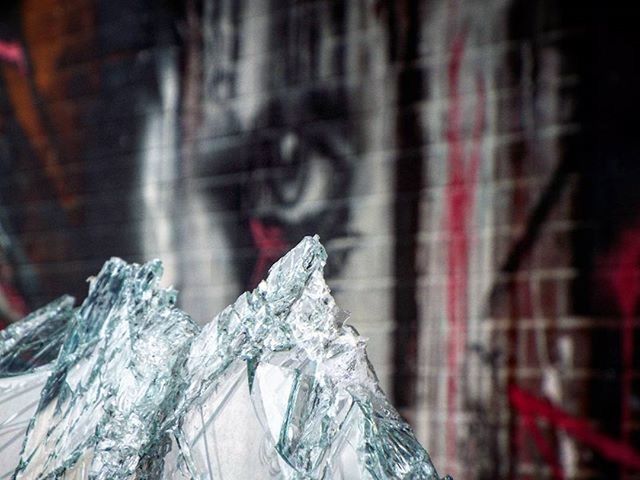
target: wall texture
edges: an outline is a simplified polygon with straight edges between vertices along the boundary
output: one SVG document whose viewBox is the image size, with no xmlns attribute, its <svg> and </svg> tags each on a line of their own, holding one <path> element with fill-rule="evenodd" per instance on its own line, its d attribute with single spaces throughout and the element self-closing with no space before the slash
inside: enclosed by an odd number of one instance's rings
<svg viewBox="0 0 640 480">
<path fill-rule="evenodd" d="M 369 353 L 385 387 L 442 469 L 461 479 L 530 478 L 640 478 L 640 343 L 638 315 L 640 292 L 640 165 L 636 131 L 640 73 L 634 41 L 638 23 L 633 11 L 610 2 L 535 0 L 125 0 L 4 0 L 0 7 L 0 324 L 8 323 L 66 291 L 83 298 L 87 279 L 112 254 L 136 262 L 158 257 L 165 261 L 167 282 L 182 290 L 181 305 L 203 323 L 243 291 L 255 285 L 272 262 L 304 235 L 318 233 L 329 251 L 328 275 L 338 303 L 352 312 L 352 322 L 370 341 Z"/>
</svg>

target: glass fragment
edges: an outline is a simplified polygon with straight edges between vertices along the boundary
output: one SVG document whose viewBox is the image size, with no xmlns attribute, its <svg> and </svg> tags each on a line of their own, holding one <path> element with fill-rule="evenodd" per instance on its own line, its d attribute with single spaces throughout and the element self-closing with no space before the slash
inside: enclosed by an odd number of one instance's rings
<svg viewBox="0 0 640 480">
<path fill-rule="evenodd" d="M 438 475 L 426 451 L 384 395 L 365 353 L 365 341 L 345 320 L 348 315 L 337 307 L 322 274 L 327 255 L 317 237 L 306 237 L 271 268 L 267 277 L 254 291 L 245 293 L 202 328 L 176 306 L 177 292 L 159 286 L 163 266 L 156 260 L 141 266 L 112 258 L 91 281 L 87 299 L 74 310 L 71 297 L 63 297 L 0 333 L 0 478 L 183 479 L 439 479 Z"/>
</svg>

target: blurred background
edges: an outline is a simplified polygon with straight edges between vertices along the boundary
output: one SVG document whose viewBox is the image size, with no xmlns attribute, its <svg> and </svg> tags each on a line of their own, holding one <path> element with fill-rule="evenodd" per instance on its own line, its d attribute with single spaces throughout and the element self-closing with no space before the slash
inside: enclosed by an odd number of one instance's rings
<svg viewBox="0 0 640 480">
<path fill-rule="evenodd" d="M 181 291 L 180 305 L 202 324 L 261 279 L 271 264 L 305 235 L 319 234 L 330 255 L 326 273 L 338 303 L 352 314 L 351 322 L 369 341 L 369 354 L 386 391 L 428 449 L 440 471 L 461 479 L 536 478 L 569 479 L 640 478 L 640 168 L 637 129 L 640 75 L 636 47 L 637 14 L 621 2 L 527 0 L 4 0 L 0 6 L 0 327 L 65 293 L 84 299 L 88 278 L 112 255 L 139 262 L 158 257 L 166 264 L 165 279 Z"/>
</svg>

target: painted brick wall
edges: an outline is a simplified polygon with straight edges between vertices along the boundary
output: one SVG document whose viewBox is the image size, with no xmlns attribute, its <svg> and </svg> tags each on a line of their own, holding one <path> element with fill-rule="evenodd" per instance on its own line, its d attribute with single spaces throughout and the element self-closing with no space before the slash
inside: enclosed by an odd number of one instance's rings
<svg viewBox="0 0 640 480">
<path fill-rule="evenodd" d="M 431 453 L 440 470 L 460 478 L 640 478 L 640 362 L 637 313 L 640 290 L 640 171 L 635 130 L 639 73 L 633 42 L 638 23 L 633 9 L 616 3 L 533 0 L 322 0 L 126 0 L 10 0 L 0 5 L 0 323 L 5 324 L 65 292 L 83 299 L 86 281 L 110 255 L 140 262 L 159 256 L 166 264 L 166 281 L 181 290 L 181 305 L 202 324 L 263 276 L 271 263 L 304 235 L 319 233 L 331 257 L 326 271 L 338 303 L 353 314 L 351 322 L 369 339 L 369 353 L 384 386 Z"/>
</svg>

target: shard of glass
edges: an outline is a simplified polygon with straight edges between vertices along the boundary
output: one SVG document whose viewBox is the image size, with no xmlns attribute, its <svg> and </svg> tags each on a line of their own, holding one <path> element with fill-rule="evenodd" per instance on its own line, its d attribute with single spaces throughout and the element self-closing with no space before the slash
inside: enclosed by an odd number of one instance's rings
<svg viewBox="0 0 640 480">
<path fill-rule="evenodd" d="M 61 298 L 0 334 L 0 441 L 0 479 L 90 478 L 95 479 L 247 479 L 439 479 L 433 464 L 407 424 L 388 401 L 367 358 L 364 339 L 346 322 L 347 314 L 336 306 L 322 274 L 327 255 L 317 237 L 307 237 L 273 266 L 255 290 L 245 293 L 201 329 L 176 306 L 176 291 L 159 287 L 163 267 L 158 260 L 141 266 L 111 258 L 91 281 L 87 298 L 76 310 L 70 297 Z"/>
</svg>

